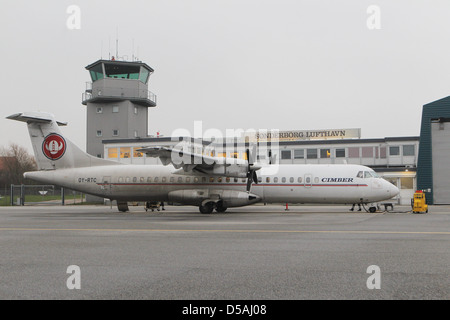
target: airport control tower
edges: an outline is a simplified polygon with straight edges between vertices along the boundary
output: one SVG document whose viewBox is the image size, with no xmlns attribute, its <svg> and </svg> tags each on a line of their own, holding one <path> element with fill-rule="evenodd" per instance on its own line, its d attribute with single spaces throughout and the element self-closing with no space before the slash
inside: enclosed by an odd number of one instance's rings
<svg viewBox="0 0 450 320">
<path fill-rule="evenodd" d="M 146 137 L 148 130 L 148 107 L 156 107 L 156 96 L 148 90 L 148 80 L 154 70 L 145 63 L 138 61 L 118 61 L 114 60 L 99 60 L 87 66 L 92 82 L 87 82 L 85 91 L 82 96 L 82 104 L 87 106 L 87 135 L 86 152 L 94 156 L 104 157 L 104 147 L 101 140 Z"/>
</svg>

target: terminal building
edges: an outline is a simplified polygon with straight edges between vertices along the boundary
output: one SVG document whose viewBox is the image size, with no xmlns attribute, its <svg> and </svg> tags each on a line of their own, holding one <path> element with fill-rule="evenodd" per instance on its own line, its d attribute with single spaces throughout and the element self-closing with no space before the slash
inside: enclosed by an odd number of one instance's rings
<svg viewBox="0 0 450 320">
<path fill-rule="evenodd" d="M 310 130 L 306 131 L 296 130 L 279 132 L 277 147 L 258 152 L 258 160 L 274 162 L 282 164 L 361 164 L 372 168 L 381 176 L 395 185 L 400 189 L 400 194 L 392 201 L 397 204 L 409 205 L 415 191 L 419 189 L 427 192 L 427 204 L 450 204 L 450 165 L 447 156 L 450 152 L 450 96 L 423 106 L 423 112 L 420 136 L 375 138 L 367 139 L 361 138 L 361 129 Z M 193 152 L 204 153 L 207 145 L 209 155 L 246 158 L 245 150 L 253 143 L 259 144 L 266 142 L 267 137 L 258 136 L 243 141 L 233 137 L 218 141 L 197 141 L 190 137 L 148 137 L 148 108 L 156 106 L 156 95 L 148 90 L 148 80 L 154 70 L 146 64 L 140 61 L 133 62 L 109 60 L 99 60 L 86 67 L 92 80 L 87 83 L 81 103 L 87 107 L 87 152 L 95 156 L 132 164 L 160 164 L 158 159 L 148 157 L 137 150 L 142 147 L 155 146 L 174 146 L 183 141 L 188 141 Z"/>
</svg>

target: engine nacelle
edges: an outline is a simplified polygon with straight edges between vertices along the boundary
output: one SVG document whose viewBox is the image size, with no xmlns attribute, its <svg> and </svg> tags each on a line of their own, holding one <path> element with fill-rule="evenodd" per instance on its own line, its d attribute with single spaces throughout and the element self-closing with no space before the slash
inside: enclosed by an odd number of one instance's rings
<svg viewBox="0 0 450 320">
<path fill-rule="evenodd" d="M 261 200 L 259 196 L 249 193 L 240 191 L 232 190 L 219 190 L 197 189 L 188 189 L 184 190 L 180 190 L 172 191 L 168 193 L 168 198 L 169 202 L 174 202 L 184 204 L 194 205 L 199 206 L 206 202 L 217 202 L 221 201 L 223 207 L 236 207 L 243 206 L 255 203 Z"/>
<path fill-rule="evenodd" d="M 203 172 L 209 174 L 209 175 L 224 176 L 240 178 L 244 178 L 247 177 L 248 165 L 244 163 L 245 164 L 237 163 L 233 163 L 229 164 L 218 164 L 214 165 L 211 169 L 204 169 Z"/>
</svg>

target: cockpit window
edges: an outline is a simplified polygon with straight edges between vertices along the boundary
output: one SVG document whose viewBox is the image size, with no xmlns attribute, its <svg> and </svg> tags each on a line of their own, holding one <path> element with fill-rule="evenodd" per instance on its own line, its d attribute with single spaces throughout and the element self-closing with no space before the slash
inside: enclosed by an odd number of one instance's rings
<svg viewBox="0 0 450 320">
<path fill-rule="evenodd" d="M 380 176 L 374 171 L 359 171 L 357 175 L 358 178 L 380 178 Z"/>
<path fill-rule="evenodd" d="M 373 177 L 376 178 L 380 178 L 380 176 L 374 171 L 370 171 Z"/>
</svg>

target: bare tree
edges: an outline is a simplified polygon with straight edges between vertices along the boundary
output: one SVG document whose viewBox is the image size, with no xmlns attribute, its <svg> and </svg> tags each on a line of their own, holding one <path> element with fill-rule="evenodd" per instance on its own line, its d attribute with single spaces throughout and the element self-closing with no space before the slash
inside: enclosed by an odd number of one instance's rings
<svg viewBox="0 0 450 320">
<path fill-rule="evenodd" d="M 2 168 L 0 173 L 0 177 L 1 185 L 20 184 L 27 182 L 30 183 L 23 178 L 23 173 L 29 171 L 33 171 L 37 169 L 36 161 L 32 155 L 30 155 L 26 149 L 14 143 L 11 143 L 8 148 L 4 147 L 0 148 L 0 155 L 2 164 Z"/>
</svg>

